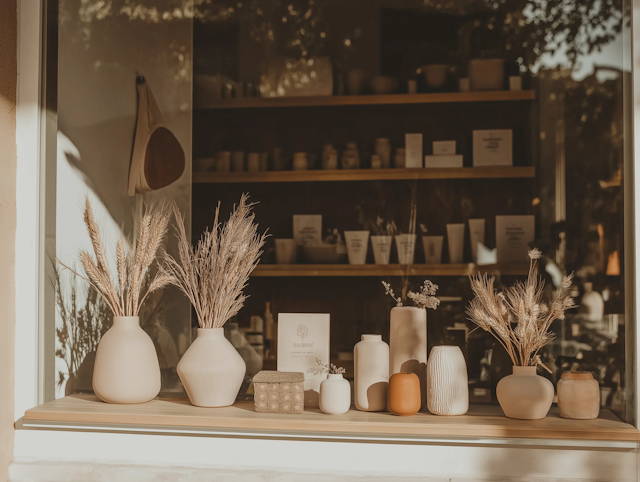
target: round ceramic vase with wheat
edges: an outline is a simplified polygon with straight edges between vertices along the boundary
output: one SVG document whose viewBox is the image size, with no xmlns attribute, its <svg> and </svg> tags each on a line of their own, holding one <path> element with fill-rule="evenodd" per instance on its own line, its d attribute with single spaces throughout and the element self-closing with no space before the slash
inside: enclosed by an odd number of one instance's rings
<svg viewBox="0 0 640 482">
<path fill-rule="evenodd" d="M 499 381 L 496 392 L 498 401 L 506 416 L 510 418 L 531 420 L 544 418 L 551 407 L 554 395 L 554 386 L 550 381 L 536 374 L 536 366 L 513 366 L 513 374 L 505 377 Z"/>
<path fill-rule="evenodd" d="M 340 415 L 345 413 L 349 410 L 351 403 L 351 390 L 350 383 L 344 378 L 342 374 L 328 374 L 326 379 L 321 382 L 319 394 L 319 408 L 325 413 L 331 415 Z"/>
<path fill-rule="evenodd" d="M 593 376 L 591 372 L 564 372 L 557 384 L 558 405 L 559 415 L 563 418 L 585 420 L 598 418 L 600 406 L 600 391 L 598 382 Z"/>
<path fill-rule="evenodd" d="M 243 359 L 234 347 L 224 336 L 224 328 L 198 328 L 197 337 L 177 365 L 177 372 L 192 404 L 201 407 L 223 407 L 232 405 L 235 401 L 244 379 L 246 371 L 246 365 Z"/>
<path fill-rule="evenodd" d="M 430 412 L 437 415 L 464 415 L 469 409 L 469 394 L 467 368 L 463 354 L 458 346 L 435 346 L 431 351 L 428 359 L 427 370 L 427 407 Z"/>
<path fill-rule="evenodd" d="M 157 353 L 153 342 L 149 336 L 140 326 L 138 316 L 115 316 L 113 320 L 113 325 L 102 337 L 97 349 L 93 374 L 93 388 L 96 396 L 105 402 L 123 404 L 132 404 L 148 402 L 157 396 L 161 387 L 161 376 Z"/>
<path fill-rule="evenodd" d="M 415 373 L 420 378 L 421 398 L 421 406 L 426 406 L 426 375 L 427 353 L 427 316 L 426 309 L 406 306 L 392 308 L 390 318 L 390 340 L 389 375 L 405 372 Z"/>
<path fill-rule="evenodd" d="M 383 411 L 387 409 L 388 388 L 389 380 L 389 346 L 382 339 L 381 335 L 366 334 L 361 336 L 361 341 L 354 346 L 354 396 L 356 408 L 362 411 Z"/>
</svg>

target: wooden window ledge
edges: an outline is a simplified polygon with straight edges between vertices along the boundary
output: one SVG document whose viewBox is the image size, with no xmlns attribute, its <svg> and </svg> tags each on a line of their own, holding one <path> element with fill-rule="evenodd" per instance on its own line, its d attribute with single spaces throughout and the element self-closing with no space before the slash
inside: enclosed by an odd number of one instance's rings
<svg viewBox="0 0 640 482">
<path fill-rule="evenodd" d="M 192 406 L 187 399 L 159 399 L 140 405 L 114 405 L 101 402 L 95 396 L 83 395 L 74 395 L 43 404 L 26 412 L 23 423 L 26 427 L 49 423 L 75 425 L 116 425 L 120 427 L 139 426 L 168 429 L 172 427 L 246 431 L 302 433 L 339 438 L 341 434 L 369 436 L 375 435 L 388 437 L 471 438 L 558 439 L 579 441 L 640 442 L 640 433 L 635 427 L 620 420 L 607 410 L 601 411 L 600 418 L 593 420 L 571 420 L 559 418 L 557 408 L 553 408 L 545 419 L 532 421 L 516 420 L 504 417 L 499 406 L 472 406 L 465 416 L 439 416 L 426 413 L 419 413 L 411 417 L 400 417 L 387 413 L 360 412 L 354 409 L 341 416 L 329 416 L 313 408 L 300 415 L 270 414 L 255 413 L 251 402 L 240 402 L 231 407 L 217 408 L 201 408 Z"/>
</svg>

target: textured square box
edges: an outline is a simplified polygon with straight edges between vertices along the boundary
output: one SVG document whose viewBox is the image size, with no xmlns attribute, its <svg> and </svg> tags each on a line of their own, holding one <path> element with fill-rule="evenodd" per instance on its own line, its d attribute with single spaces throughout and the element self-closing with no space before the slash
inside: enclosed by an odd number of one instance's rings
<svg viewBox="0 0 640 482">
<path fill-rule="evenodd" d="M 473 130 L 473 167 L 492 166 L 513 166 L 513 131 L 509 129 L 501 130 Z"/>
<path fill-rule="evenodd" d="M 456 141 L 433 141 L 433 155 L 437 156 L 446 155 L 456 155 Z"/>
<path fill-rule="evenodd" d="M 304 408 L 304 374 L 300 372 L 261 371 L 253 377 L 254 391 L 254 397 L 255 411 L 262 413 L 276 413 L 299 414 L 303 412 Z"/>
</svg>

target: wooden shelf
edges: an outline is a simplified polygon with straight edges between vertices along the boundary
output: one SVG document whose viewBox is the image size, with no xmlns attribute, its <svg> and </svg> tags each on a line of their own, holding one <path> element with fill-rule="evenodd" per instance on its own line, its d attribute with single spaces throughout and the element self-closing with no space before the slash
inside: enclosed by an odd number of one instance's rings
<svg viewBox="0 0 640 482">
<path fill-rule="evenodd" d="M 171 428 L 184 427 L 271 432 L 275 435 L 290 432 L 333 434 L 337 437 L 348 434 L 424 437 L 524 438 L 541 439 L 625 441 L 640 442 L 640 434 L 636 428 L 619 420 L 608 411 L 602 410 L 600 418 L 593 420 L 571 420 L 559 418 L 557 408 L 552 408 L 548 416 L 540 420 L 517 420 L 505 418 L 499 406 L 471 406 L 468 414 L 461 416 L 438 416 L 422 412 L 410 417 L 398 417 L 388 413 L 359 412 L 353 409 L 341 416 L 329 416 L 316 409 L 307 409 L 303 414 L 295 415 L 255 413 L 252 402 L 242 402 L 225 408 L 201 408 L 192 406 L 186 399 L 158 400 L 136 405 L 119 405 L 100 402 L 95 396 L 74 395 L 53 401 L 27 411 L 24 417 L 25 425 L 38 422 L 47 422 L 89 424 L 110 424 L 124 427 L 129 426 L 162 427 Z"/>
<path fill-rule="evenodd" d="M 376 95 L 342 96 L 290 97 L 220 99 L 210 105 L 196 107 L 195 111 L 227 109 L 252 108 L 277 108 L 300 107 L 390 105 L 471 102 L 520 101 L 535 99 L 535 91 L 531 90 L 523 91 L 458 92 L 446 93 Z"/>
<path fill-rule="evenodd" d="M 196 184 L 219 183 L 263 183 L 286 182 L 368 181 L 426 180 L 431 179 L 498 179 L 535 178 L 535 167 L 494 166 L 494 167 L 458 168 L 407 168 L 336 170 L 280 171 L 271 171 L 255 173 L 243 172 L 218 173 L 200 172 L 193 172 L 192 182 Z"/>
<path fill-rule="evenodd" d="M 259 264 L 250 276 L 255 277 L 378 277 L 401 276 L 467 276 L 472 274 L 481 273 L 508 275 L 526 275 L 529 268 L 528 264 L 477 266 L 473 264 L 447 264 L 429 265 L 425 264 L 403 265 L 377 265 L 373 264 L 357 265 L 341 264 L 333 265 L 327 264 L 323 265 L 301 264 L 289 265 Z"/>
</svg>

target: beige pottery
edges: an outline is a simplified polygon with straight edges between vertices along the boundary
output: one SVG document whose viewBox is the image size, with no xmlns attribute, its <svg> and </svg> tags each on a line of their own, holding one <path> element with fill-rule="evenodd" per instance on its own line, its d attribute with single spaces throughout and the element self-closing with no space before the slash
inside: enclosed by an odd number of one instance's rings
<svg viewBox="0 0 640 482">
<path fill-rule="evenodd" d="M 383 411 L 387 409 L 387 404 L 389 380 L 389 346 L 382 339 L 382 335 L 368 334 L 361 335 L 361 341 L 354 346 L 354 401 L 357 409 L 361 411 Z"/>
<path fill-rule="evenodd" d="M 517 419 L 541 419 L 545 417 L 552 405 L 554 394 L 554 386 L 550 381 L 543 377 L 536 375 L 536 366 L 513 366 L 513 374 L 501 379 L 497 386 L 497 397 L 500 405 L 507 417 Z"/>
<path fill-rule="evenodd" d="M 216 328 L 206 329 L 198 328 L 197 337 L 177 365 L 177 372 L 192 404 L 201 407 L 222 407 L 232 405 L 235 401 L 244 379 L 246 372 L 246 366 L 245 362 L 234 346 L 224 337 L 224 328 Z"/>
<path fill-rule="evenodd" d="M 566 372 L 562 374 L 561 379 L 557 385 L 558 403 L 559 415 L 563 418 L 585 420 L 598 418 L 600 407 L 600 390 L 598 382 L 593 376 L 591 372 Z"/>
<path fill-rule="evenodd" d="M 431 350 L 427 365 L 427 405 L 430 412 L 437 415 L 464 415 L 469 409 L 469 392 L 467 368 L 463 354 L 458 346 L 435 346 Z"/>
<path fill-rule="evenodd" d="M 157 396 L 161 387 L 161 376 L 157 353 L 153 342 L 149 336 L 140 326 L 138 316 L 114 317 L 112 326 L 103 336 L 98 346 L 93 373 L 93 388 L 96 395 L 106 403 L 131 404 L 148 402 Z"/>
</svg>

